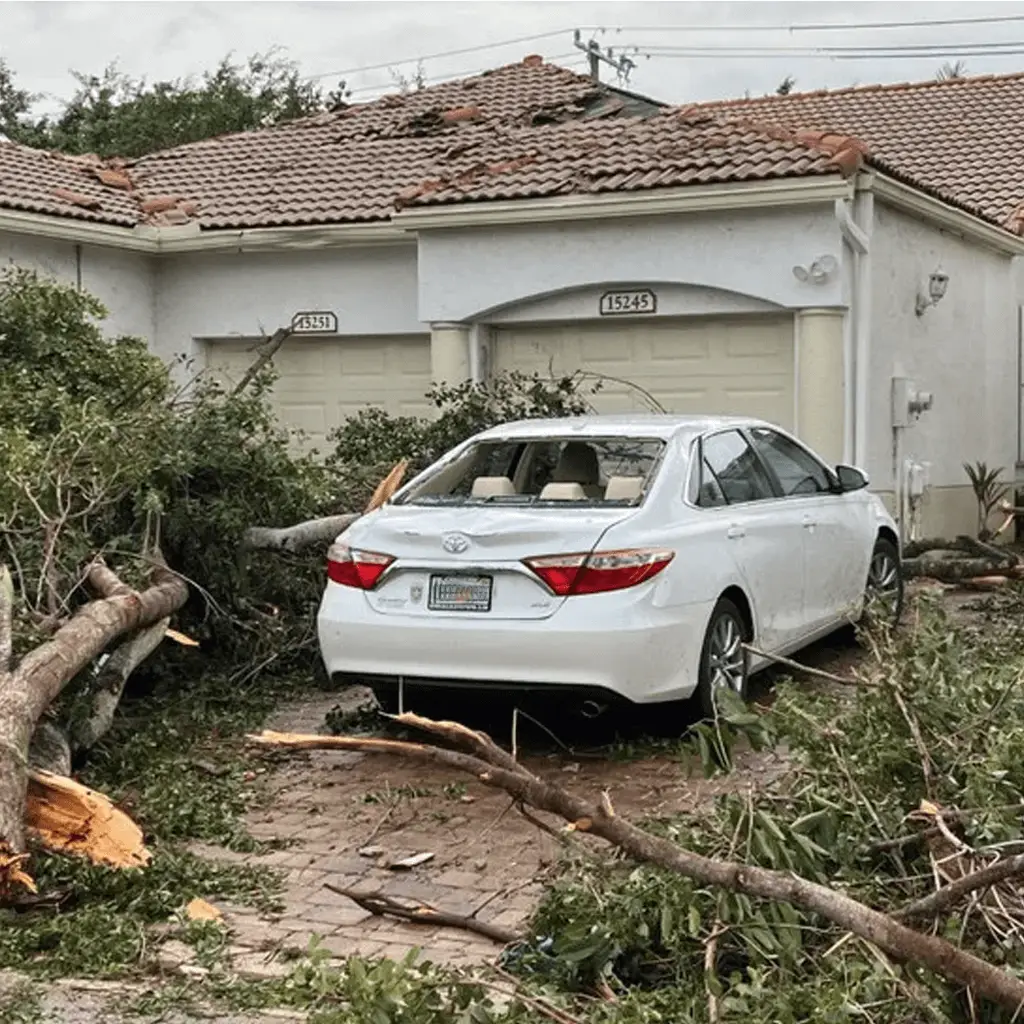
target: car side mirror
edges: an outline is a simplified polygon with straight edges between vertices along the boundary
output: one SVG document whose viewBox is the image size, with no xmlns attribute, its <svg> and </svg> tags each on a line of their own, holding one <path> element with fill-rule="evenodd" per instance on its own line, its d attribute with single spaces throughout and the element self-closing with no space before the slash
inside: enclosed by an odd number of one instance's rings
<svg viewBox="0 0 1024 1024">
<path fill-rule="evenodd" d="M 856 467 L 845 465 L 840 465 L 835 468 L 840 492 L 844 493 L 853 492 L 867 487 L 869 482 L 866 474 Z"/>
</svg>

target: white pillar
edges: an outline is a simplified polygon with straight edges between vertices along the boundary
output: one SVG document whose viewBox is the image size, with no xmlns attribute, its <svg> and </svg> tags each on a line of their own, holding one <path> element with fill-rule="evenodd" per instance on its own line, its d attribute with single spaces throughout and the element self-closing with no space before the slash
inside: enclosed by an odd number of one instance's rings
<svg viewBox="0 0 1024 1024">
<path fill-rule="evenodd" d="M 845 396 L 845 369 L 843 329 L 844 313 L 842 309 L 805 309 L 797 313 L 796 407 L 798 436 L 825 459 L 835 465 L 844 458 Z"/>
<path fill-rule="evenodd" d="M 468 325 L 456 323 L 432 323 L 431 328 L 430 352 L 431 356 L 431 378 L 433 383 L 457 385 L 468 379 L 470 375 L 469 346 L 470 340 L 470 329 Z"/>
</svg>

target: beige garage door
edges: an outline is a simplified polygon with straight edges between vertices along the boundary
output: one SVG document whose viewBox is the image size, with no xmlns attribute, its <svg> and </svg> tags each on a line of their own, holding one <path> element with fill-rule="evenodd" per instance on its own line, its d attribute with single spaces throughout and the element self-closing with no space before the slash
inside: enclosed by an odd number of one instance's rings
<svg viewBox="0 0 1024 1024">
<path fill-rule="evenodd" d="M 273 358 L 278 377 L 270 396 L 282 424 L 308 433 L 308 446 L 324 449 L 326 435 L 349 416 L 369 405 L 381 406 L 394 414 L 418 415 L 427 413 L 426 393 L 430 384 L 430 354 L 428 336 L 401 336 L 371 339 L 294 337 L 288 340 Z M 211 340 L 206 343 L 206 365 L 228 384 L 238 381 L 256 358 L 256 339 L 239 340 Z"/>
<path fill-rule="evenodd" d="M 504 328 L 495 331 L 491 362 L 495 370 L 565 374 L 579 370 L 606 376 L 600 391 L 590 399 L 599 412 L 627 412 L 651 409 L 641 392 L 621 382 L 626 380 L 652 395 L 666 411 L 690 414 L 746 415 L 761 418 L 791 429 L 794 418 L 794 323 L 792 317 L 715 317 Z"/>
</svg>

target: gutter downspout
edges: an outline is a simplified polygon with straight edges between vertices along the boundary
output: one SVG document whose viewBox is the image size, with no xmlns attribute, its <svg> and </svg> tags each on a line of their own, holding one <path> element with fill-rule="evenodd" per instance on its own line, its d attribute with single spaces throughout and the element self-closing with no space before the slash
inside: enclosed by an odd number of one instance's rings
<svg viewBox="0 0 1024 1024">
<path fill-rule="evenodd" d="M 482 361 L 481 357 L 482 333 L 485 329 L 484 325 L 475 322 L 470 325 L 468 341 L 468 358 L 469 380 L 475 384 L 482 383 Z"/>
<path fill-rule="evenodd" d="M 848 200 L 837 200 L 835 207 L 836 215 L 843 237 L 853 254 L 853 292 L 851 306 L 853 325 L 853 394 L 852 411 L 853 441 L 851 457 L 854 464 L 866 469 L 868 439 L 869 357 L 871 314 L 871 263 L 870 244 L 874 215 L 873 195 L 868 191 L 858 191 L 853 204 Z"/>
</svg>

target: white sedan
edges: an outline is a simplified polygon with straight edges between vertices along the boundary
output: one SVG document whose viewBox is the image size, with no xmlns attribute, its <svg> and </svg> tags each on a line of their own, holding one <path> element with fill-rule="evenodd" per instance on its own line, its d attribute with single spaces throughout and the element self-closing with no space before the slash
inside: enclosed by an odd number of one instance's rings
<svg viewBox="0 0 1024 1024">
<path fill-rule="evenodd" d="M 867 595 L 878 593 L 897 616 L 902 594 L 898 537 L 893 520 L 858 469 L 829 466 L 786 432 L 756 419 L 634 415 L 522 421 L 487 430 L 461 445 L 405 485 L 382 508 L 356 521 L 328 550 L 328 581 L 317 620 L 321 650 L 330 677 L 371 686 L 384 709 L 409 709 L 424 688 L 489 688 L 498 692 L 555 691 L 593 713 L 619 701 L 648 704 L 697 696 L 705 713 L 712 713 L 717 688 L 726 686 L 745 696 L 749 675 L 766 666 L 765 658 L 747 652 L 747 643 L 769 654 L 786 655 L 861 617 Z"/>
</svg>

